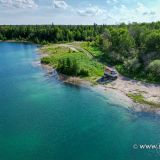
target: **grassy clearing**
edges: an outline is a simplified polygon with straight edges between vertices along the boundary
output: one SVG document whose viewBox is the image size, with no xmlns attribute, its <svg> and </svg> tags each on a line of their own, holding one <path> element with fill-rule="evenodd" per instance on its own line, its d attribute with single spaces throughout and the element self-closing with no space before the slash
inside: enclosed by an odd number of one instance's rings
<svg viewBox="0 0 160 160">
<path fill-rule="evenodd" d="M 101 56 L 103 54 L 101 50 L 92 43 L 94 42 L 83 42 L 83 44 L 82 42 L 80 46 L 87 51 L 94 57 L 97 58 Z"/>
<path fill-rule="evenodd" d="M 94 60 L 95 59 L 91 59 L 82 51 L 76 50 L 78 51 L 73 51 L 72 48 L 66 47 L 67 46 L 57 45 L 49 45 L 42 47 L 41 51 L 44 53 L 47 53 L 48 55 L 47 57 L 43 57 L 41 60 L 41 61 L 43 64 L 47 64 L 52 66 L 57 69 L 58 69 L 60 61 L 64 63 L 63 61 L 67 61 L 69 58 L 70 63 L 75 62 L 76 62 L 80 71 L 80 73 L 83 72 L 88 72 L 88 75 L 82 76 L 84 75 L 80 74 L 78 75 L 84 77 L 87 79 L 94 80 L 103 75 L 103 70 L 104 66 L 100 63 Z M 76 74 L 75 76 L 77 76 Z"/>
<path fill-rule="evenodd" d="M 159 108 L 160 106 L 160 104 L 150 101 L 145 100 L 145 98 L 143 97 L 144 96 L 139 93 L 133 93 L 135 94 L 130 93 L 126 95 L 134 101 L 134 102 L 142 104 L 146 104 L 151 106 L 155 108 Z"/>
</svg>

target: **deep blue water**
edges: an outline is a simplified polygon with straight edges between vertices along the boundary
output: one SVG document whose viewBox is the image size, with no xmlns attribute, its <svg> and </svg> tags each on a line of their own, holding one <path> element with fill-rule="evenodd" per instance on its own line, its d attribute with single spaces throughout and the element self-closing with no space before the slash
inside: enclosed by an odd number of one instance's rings
<svg viewBox="0 0 160 160">
<path fill-rule="evenodd" d="M 133 144 L 156 144 L 160 143 L 160 117 L 151 114 L 139 113 L 135 113 L 127 109 L 121 104 L 114 103 L 111 100 L 111 95 L 104 96 L 104 95 L 89 89 L 82 88 L 66 85 L 49 76 L 46 71 L 39 66 L 36 66 L 35 63 L 39 58 L 36 45 L 19 43 L 11 43 L 1 42 L 0 45 L 0 160 L 143 160 L 160 160 L 160 150 L 147 150 L 133 149 Z M 115 102 L 119 100 L 118 99 L 114 99 Z"/>
</svg>

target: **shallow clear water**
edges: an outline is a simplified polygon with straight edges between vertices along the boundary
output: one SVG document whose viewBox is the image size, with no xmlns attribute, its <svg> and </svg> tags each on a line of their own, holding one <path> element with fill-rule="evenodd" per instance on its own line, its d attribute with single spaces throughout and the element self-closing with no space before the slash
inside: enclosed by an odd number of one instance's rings
<svg viewBox="0 0 160 160">
<path fill-rule="evenodd" d="M 0 44 L 0 160 L 108 160 L 160 160 L 160 150 L 133 150 L 133 144 L 156 144 L 160 143 L 160 119 L 158 116 L 144 113 L 135 113 L 127 109 L 120 104 L 115 106 L 111 101 L 111 94 L 106 96 L 88 89 L 65 85 L 51 77 L 40 66 L 36 66 L 34 62 L 40 58 L 36 52 L 37 46 L 31 44 L 15 43 L 1 43 Z M 115 99 L 114 101 L 119 101 Z"/>
</svg>

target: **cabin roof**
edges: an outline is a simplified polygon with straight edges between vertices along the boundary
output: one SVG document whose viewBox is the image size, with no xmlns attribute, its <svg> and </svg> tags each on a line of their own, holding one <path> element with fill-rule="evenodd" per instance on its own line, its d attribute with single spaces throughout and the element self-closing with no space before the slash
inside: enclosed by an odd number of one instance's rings
<svg viewBox="0 0 160 160">
<path fill-rule="evenodd" d="M 113 71 L 115 70 L 111 68 L 106 66 L 105 69 L 105 71 Z"/>
</svg>

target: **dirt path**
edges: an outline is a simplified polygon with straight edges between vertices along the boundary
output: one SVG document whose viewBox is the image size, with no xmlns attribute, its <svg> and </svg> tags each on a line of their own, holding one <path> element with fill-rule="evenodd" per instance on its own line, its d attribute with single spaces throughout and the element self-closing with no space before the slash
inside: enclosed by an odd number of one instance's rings
<svg viewBox="0 0 160 160">
<path fill-rule="evenodd" d="M 74 46 L 67 44 L 60 44 L 56 46 L 58 46 L 65 47 L 70 49 L 75 52 L 79 52 L 78 51 Z"/>
<path fill-rule="evenodd" d="M 66 47 L 71 49 L 71 50 L 76 52 L 81 51 L 85 54 L 90 58 L 93 58 L 93 56 L 86 50 L 79 46 L 70 44 L 58 44 L 60 45 L 56 45 L 59 46 Z"/>
</svg>

